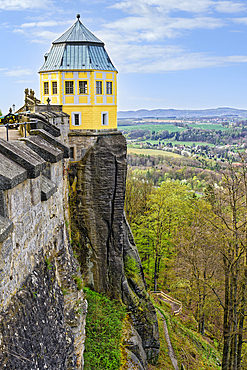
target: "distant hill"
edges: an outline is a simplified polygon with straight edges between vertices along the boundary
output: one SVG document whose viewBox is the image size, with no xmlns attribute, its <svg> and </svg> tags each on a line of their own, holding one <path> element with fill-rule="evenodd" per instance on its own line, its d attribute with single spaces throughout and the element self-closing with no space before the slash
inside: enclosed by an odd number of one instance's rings
<svg viewBox="0 0 247 370">
<path fill-rule="evenodd" d="M 149 110 L 143 109 L 135 111 L 118 111 L 118 119 L 125 118 L 178 118 L 187 117 L 185 118 L 192 117 L 227 117 L 231 116 L 240 117 L 247 117 L 247 110 L 243 109 L 238 109 L 226 107 L 218 108 L 199 110 L 188 110 L 166 109 L 157 109 Z"/>
</svg>

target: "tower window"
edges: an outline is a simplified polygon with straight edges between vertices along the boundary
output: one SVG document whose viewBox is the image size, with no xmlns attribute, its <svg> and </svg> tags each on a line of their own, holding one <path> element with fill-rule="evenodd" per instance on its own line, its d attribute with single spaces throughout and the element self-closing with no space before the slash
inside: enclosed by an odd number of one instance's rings
<svg viewBox="0 0 247 370">
<path fill-rule="evenodd" d="M 70 158 L 74 158 L 74 147 L 70 147 L 70 153 L 69 151 L 70 157 Z"/>
<path fill-rule="evenodd" d="M 108 125 L 108 112 L 101 112 L 101 122 L 103 126 Z"/>
<path fill-rule="evenodd" d="M 75 125 L 79 125 L 80 124 L 79 119 L 79 114 L 74 114 L 74 123 Z"/>
<path fill-rule="evenodd" d="M 102 94 L 102 81 L 96 81 L 96 94 Z"/>
<path fill-rule="evenodd" d="M 44 95 L 48 95 L 49 93 L 49 82 L 44 82 Z"/>
<path fill-rule="evenodd" d="M 79 112 L 73 112 L 72 115 L 72 125 L 75 126 L 80 126 L 81 124 L 81 113 Z"/>
<path fill-rule="evenodd" d="M 65 81 L 65 94 L 74 94 L 74 81 Z"/>
<path fill-rule="evenodd" d="M 57 94 L 57 82 L 55 81 L 53 82 L 52 83 L 52 94 Z"/>
<path fill-rule="evenodd" d="M 79 94 L 87 94 L 87 81 L 79 81 Z"/>
<path fill-rule="evenodd" d="M 112 95 L 112 82 L 106 82 L 106 94 Z"/>
</svg>

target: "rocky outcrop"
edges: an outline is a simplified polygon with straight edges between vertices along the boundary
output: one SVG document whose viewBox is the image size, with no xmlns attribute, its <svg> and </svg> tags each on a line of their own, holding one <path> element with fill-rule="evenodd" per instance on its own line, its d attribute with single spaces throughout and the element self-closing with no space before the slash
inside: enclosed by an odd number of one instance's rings
<svg viewBox="0 0 247 370">
<path fill-rule="evenodd" d="M 70 207 L 71 211 L 73 244 L 79 259 L 86 284 L 91 288 L 100 293 L 105 293 L 110 297 L 121 301 L 128 307 L 135 328 L 141 338 L 143 348 L 149 362 L 155 362 L 159 352 L 159 339 L 156 313 L 147 293 L 141 264 L 134 240 L 124 215 L 124 202 L 127 167 L 126 160 L 126 140 L 120 133 L 116 132 L 97 136 L 85 152 L 82 159 L 76 163 L 71 165 L 70 175 L 71 189 Z M 141 359 L 142 365 L 146 369 L 146 359 Z M 129 264 L 134 265 L 133 271 L 129 271 Z"/>
</svg>

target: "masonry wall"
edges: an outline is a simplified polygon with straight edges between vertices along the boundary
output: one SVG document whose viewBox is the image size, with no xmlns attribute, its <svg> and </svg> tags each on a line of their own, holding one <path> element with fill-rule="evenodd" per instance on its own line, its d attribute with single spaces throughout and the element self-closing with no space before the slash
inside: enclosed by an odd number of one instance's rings
<svg viewBox="0 0 247 370">
<path fill-rule="evenodd" d="M 85 336 L 85 321 L 87 305 L 83 292 L 78 284 L 78 280 L 82 283 L 80 267 L 73 255 L 69 240 L 68 225 L 69 212 L 68 205 L 68 182 L 67 177 L 68 159 L 68 149 L 60 141 L 37 129 L 36 134 L 29 136 L 24 143 L 0 141 L 0 329 L 0 368 L 13 369 L 65 369 L 70 370 L 83 369 L 83 356 Z"/>
</svg>

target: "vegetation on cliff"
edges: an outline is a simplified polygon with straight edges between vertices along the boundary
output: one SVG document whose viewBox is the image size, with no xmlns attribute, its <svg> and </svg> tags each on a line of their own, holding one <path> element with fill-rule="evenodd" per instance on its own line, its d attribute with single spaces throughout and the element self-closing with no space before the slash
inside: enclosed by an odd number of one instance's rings
<svg viewBox="0 0 247 370">
<path fill-rule="evenodd" d="M 88 302 L 88 311 L 86 321 L 86 336 L 84 358 L 84 370 L 116 370 L 120 368 L 121 364 L 121 338 L 123 321 L 126 315 L 126 311 L 123 305 L 102 295 L 92 291 L 88 288 L 84 288 Z"/>
</svg>

